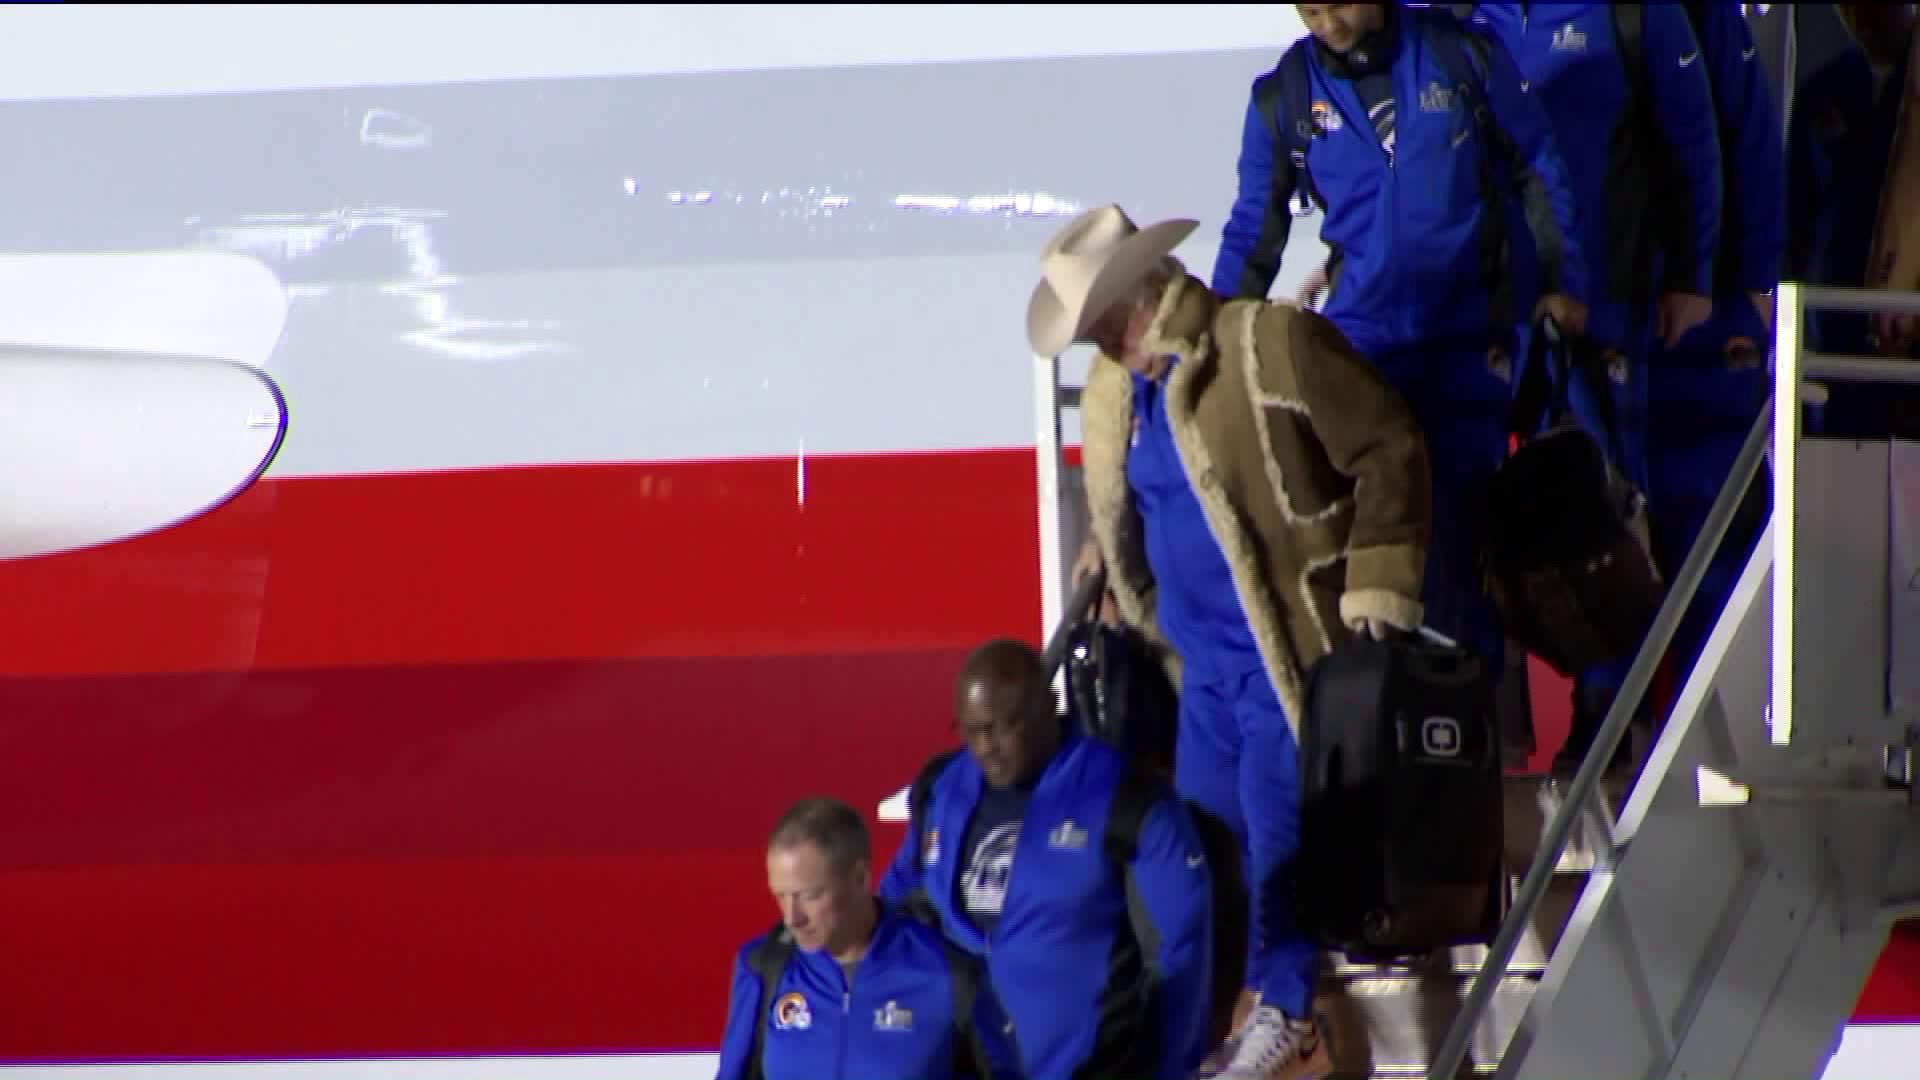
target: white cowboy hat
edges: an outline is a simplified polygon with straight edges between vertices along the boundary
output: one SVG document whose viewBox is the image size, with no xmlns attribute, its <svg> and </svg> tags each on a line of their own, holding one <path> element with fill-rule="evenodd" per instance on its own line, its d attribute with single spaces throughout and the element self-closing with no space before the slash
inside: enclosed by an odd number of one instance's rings
<svg viewBox="0 0 1920 1080">
<path fill-rule="evenodd" d="M 1172 219 L 1140 230 L 1117 205 L 1108 205 L 1084 212 L 1061 229 L 1048 242 L 1041 256 L 1042 279 L 1032 292 L 1027 315 L 1027 331 L 1032 351 L 1041 356 L 1055 356 L 1084 335 L 1091 324 L 1188 236 L 1200 223 L 1189 219 Z"/>
</svg>

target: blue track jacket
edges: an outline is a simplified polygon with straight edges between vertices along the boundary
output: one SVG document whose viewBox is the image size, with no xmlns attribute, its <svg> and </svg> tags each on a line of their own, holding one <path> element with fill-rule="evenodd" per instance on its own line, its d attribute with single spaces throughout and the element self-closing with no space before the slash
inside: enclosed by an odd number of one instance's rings
<svg viewBox="0 0 1920 1080">
<path fill-rule="evenodd" d="M 1306 37 L 1292 47 L 1308 50 L 1314 99 L 1306 111 L 1281 102 L 1279 116 L 1308 111 L 1321 119 L 1321 131 L 1306 149 L 1306 168 L 1327 209 L 1319 234 L 1339 255 L 1338 269 L 1324 312 L 1365 355 L 1453 340 L 1491 343 L 1529 315 L 1534 297 L 1512 296 L 1509 311 L 1496 312 L 1489 281 L 1510 281 L 1506 264 L 1489 265 L 1484 229 L 1506 227 L 1511 202 L 1488 214 L 1482 167 L 1501 184 L 1503 200 L 1519 195 L 1544 274 L 1540 290 L 1587 300 L 1588 283 L 1574 194 L 1538 100 L 1524 92 L 1511 58 L 1493 41 L 1486 42 L 1487 69 L 1479 93 L 1489 108 L 1494 146 L 1484 144 L 1434 45 L 1469 32 L 1449 10 L 1400 8 L 1389 31 L 1396 112 L 1395 153 L 1391 161 L 1377 139 L 1352 81 L 1328 75 Z M 1237 197 L 1226 224 L 1212 277 L 1213 291 L 1227 297 L 1265 298 L 1279 267 L 1290 227 L 1289 202 L 1300 179 L 1285 152 L 1278 152 L 1271 120 L 1260 104 L 1269 73 L 1256 82 L 1244 123 Z"/>
<path fill-rule="evenodd" d="M 736 953 L 726 1027 L 716 1080 L 947 1080 L 972 1075 L 970 1049 L 957 1032 L 947 950 L 939 932 L 884 904 L 867 955 L 856 968 L 851 989 L 832 957 L 795 950 L 772 1000 L 763 1002 L 760 976 L 750 967 L 749 956 L 767 935 L 751 939 Z M 983 978 L 976 996 L 973 1021 L 993 1071 L 991 1080 L 1016 1080 L 1020 1075 L 1005 1033 L 1004 1017 Z M 747 1075 L 754 1025 L 765 1025 L 760 1075 Z"/>
<path fill-rule="evenodd" d="M 1717 295 L 1730 300 L 1744 293 L 1772 291 L 1779 282 L 1786 241 L 1786 190 L 1782 116 L 1739 2 L 1708 0 L 1698 6 L 1698 33 L 1719 119 L 1723 177 L 1722 236 Z"/>
<path fill-rule="evenodd" d="M 982 934 L 957 904 L 956 876 L 964 855 L 959 849 L 985 783 L 970 754 L 958 754 L 932 785 L 925 809 L 925 868 L 909 837 L 878 887 L 882 897 L 903 898 L 919 887 L 938 911 L 949 938 L 967 951 L 986 957 L 991 984 L 1012 1023 L 1013 1039 L 1027 1075 L 1035 1080 L 1069 1080 L 1076 1075 L 1125 1076 L 1132 1080 L 1185 1080 L 1205 1056 L 1212 971 L 1212 922 L 1210 874 L 1195 827 L 1170 788 L 1142 823 L 1131 877 L 1151 930 L 1143 946 L 1131 925 L 1125 877 L 1103 852 L 1103 831 L 1113 794 L 1129 764 L 1117 749 L 1071 732 L 1037 781 L 1017 838 L 1002 913 L 991 937 Z"/>
<path fill-rule="evenodd" d="M 1619 143 L 1639 127 L 1627 67 L 1616 47 L 1614 12 L 1604 3 L 1483 3 L 1476 6 L 1470 21 L 1497 37 L 1516 61 L 1531 97 L 1537 98 L 1549 117 L 1580 206 L 1579 244 L 1597 295 L 1620 237 L 1609 235 L 1608 199 L 1623 195 L 1614 157 Z M 1666 255 L 1662 287 L 1713 296 L 1714 265 L 1719 246 L 1722 187 L 1719 139 L 1708 69 L 1683 7 L 1677 3 L 1642 3 L 1641 55 L 1652 115 L 1665 144 L 1648 156 L 1655 165 L 1675 165 L 1685 188 L 1663 191 L 1660 201 L 1686 200 L 1675 217 L 1684 224 L 1684 236 L 1659 238 Z M 1626 296 L 1595 297 L 1626 301 Z"/>
</svg>

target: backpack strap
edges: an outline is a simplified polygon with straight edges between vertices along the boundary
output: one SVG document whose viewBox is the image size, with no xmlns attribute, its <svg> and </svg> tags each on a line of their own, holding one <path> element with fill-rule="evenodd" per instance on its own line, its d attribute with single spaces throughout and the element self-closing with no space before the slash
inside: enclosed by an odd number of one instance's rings
<svg viewBox="0 0 1920 1080">
<path fill-rule="evenodd" d="M 1158 786 L 1137 770 L 1129 769 L 1123 775 L 1112 797 L 1103 836 L 1103 850 L 1106 858 L 1127 873 L 1137 852 L 1139 838 L 1146 819 L 1159 793 Z"/>
<path fill-rule="evenodd" d="M 957 748 L 935 753 L 922 767 L 908 789 L 909 833 L 914 846 L 915 868 L 924 868 L 924 834 L 925 824 L 923 811 L 926 806 L 934 784 L 949 765 L 963 751 Z"/>
<path fill-rule="evenodd" d="M 789 964 L 794 952 L 794 943 L 782 922 L 774 925 L 763 941 L 749 953 L 748 962 L 760 979 L 760 996 L 752 1033 L 751 1049 L 744 1074 L 745 1080 L 764 1080 L 763 1059 L 766 1027 L 769 1022 L 767 1010 L 771 1007 L 779 981 Z"/>
<path fill-rule="evenodd" d="M 924 764 L 908 788 L 909 841 L 912 845 L 914 866 L 924 871 L 925 843 L 925 811 L 928 806 L 933 785 L 945 770 L 963 751 L 957 748 L 936 753 Z M 899 906 L 910 917 L 937 928 L 941 925 L 939 915 L 922 881 L 906 896 L 902 898 Z"/>
<path fill-rule="evenodd" d="M 976 959 L 949 941 L 943 941 L 950 980 L 950 995 L 956 1039 L 955 1062 L 957 1076 L 990 1080 L 993 1074 L 991 1062 L 975 1021 L 979 984 L 979 973 Z"/>
<path fill-rule="evenodd" d="M 1294 197 L 1300 203 L 1288 209 L 1298 216 L 1325 209 L 1325 204 L 1312 180 L 1306 156 L 1310 144 L 1321 132 L 1311 110 L 1312 92 L 1309 62 L 1310 38 L 1302 37 L 1287 49 L 1275 69 L 1255 84 L 1254 97 L 1257 106 L 1267 120 L 1277 153 L 1283 153 L 1292 167 L 1294 179 Z M 1282 173 L 1275 167 L 1276 186 Z"/>
<path fill-rule="evenodd" d="M 1646 101 L 1647 80 L 1642 42 L 1643 12 L 1641 2 L 1624 2 L 1611 5 L 1616 50 L 1622 62 L 1631 91 L 1637 103 Z"/>
<path fill-rule="evenodd" d="M 1491 69 L 1487 38 L 1455 18 L 1423 19 L 1417 24 L 1436 61 L 1453 87 L 1462 107 L 1468 110 L 1475 140 L 1479 146 L 1479 185 L 1482 204 L 1482 275 L 1488 291 L 1490 326 L 1508 326 L 1513 320 L 1513 305 L 1508 265 L 1507 200 L 1520 169 L 1518 151 L 1493 118 L 1486 90 Z"/>
</svg>

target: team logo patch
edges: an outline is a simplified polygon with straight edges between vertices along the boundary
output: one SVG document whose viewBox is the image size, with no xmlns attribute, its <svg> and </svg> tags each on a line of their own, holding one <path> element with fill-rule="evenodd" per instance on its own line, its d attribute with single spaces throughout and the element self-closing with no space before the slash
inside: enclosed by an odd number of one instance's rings
<svg viewBox="0 0 1920 1080">
<path fill-rule="evenodd" d="M 902 1008 L 895 1001 L 889 1000 L 883 1007 L 874 1011 L 874 1027 L 876 1031 L 910 1032 L 912 1028 L 913 1014 L 911 1010 Z"/>
<path fill-rule="evenodd" d="M 808 1030 L 811 1025 L 811 1014 L 805 998 L 800 992 L 789 992 L 776 1000 L 772 1010 L 772 1023 L 777 1030 Z"/>
<path fill-rule="evenodd" d="M 1333 108 L 1329 102 L 1321 100 L 1311 102 L 1310 113 L 1313 123 L 1318 129 L 1328 132 L 1335 132 L 1341 130 L 1342 121 L 1338 112 Z"/>
</svg>

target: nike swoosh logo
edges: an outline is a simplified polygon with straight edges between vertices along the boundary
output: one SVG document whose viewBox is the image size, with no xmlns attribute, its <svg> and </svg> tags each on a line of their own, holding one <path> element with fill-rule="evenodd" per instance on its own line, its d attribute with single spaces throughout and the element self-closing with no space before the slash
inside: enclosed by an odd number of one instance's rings
<svg viewBox="0 0 1920 1080">
<path fill-rule="evenodd" d="M 1699 56 L 1699 51 L 1692 53 L 1679 59 L 1679 65 L 1683 67 L 1690 66 Z"/>
<path fill-rule="evenodd" d="M 1757 53 L 1757 47 L 1748 47 L 1742 51 L 1741 58 L 1744 61 L 1751 60 Z"/>
<path fill-rule="evenodd" d="M 1198 868 L 1204 864 L 1204 856 L 1200 855 L 1187 856 L 1186 863 L 1189 868 Z"/>
</svg>

